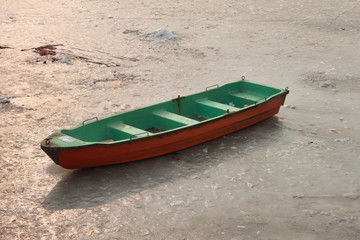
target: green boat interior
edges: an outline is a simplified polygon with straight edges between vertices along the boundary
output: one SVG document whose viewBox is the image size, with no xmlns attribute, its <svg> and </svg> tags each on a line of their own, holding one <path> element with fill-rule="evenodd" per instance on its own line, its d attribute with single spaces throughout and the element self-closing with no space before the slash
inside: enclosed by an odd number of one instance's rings
<svg viewBox="0 0 360 240">
<path fill-rule="evenodd" d="M 175 99 L 143 108 L 127 112 L 97 121 L 69 130 L 62 130 L 61 132 L 66 135 L 85 142 L 107 142 L 131 140 L 136 138 L 149 136 L 171 130 L 197 124 L 212 119 L 259 104 L 276 95 L 280 94 L 282 90 L 245 81 L 239 81 L 215 88 L 207 89 L 206 91 L 184 97 L 179 97 Z"/>
</svg>

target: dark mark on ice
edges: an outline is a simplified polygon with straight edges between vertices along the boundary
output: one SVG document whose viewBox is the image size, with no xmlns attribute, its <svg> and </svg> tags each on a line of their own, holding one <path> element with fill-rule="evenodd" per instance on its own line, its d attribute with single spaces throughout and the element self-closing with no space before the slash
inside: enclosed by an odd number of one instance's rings
<svg viewBox="0 0 360 240">
<path fill-rule="evenodd" d="M 9 98 L 5 97 L 6 96 L 1 95 L 1 91 L 0 94 L 0 104 L 9 104 L 10 102 Z"/>
<path fill-rule="evenodd" d="M 133 30 L 125 29 L 127 30 L 123 31 L 123 34 L 132 34 L 139 35 L 142 33 L 138 30 Z"/>
<path fill-rule="evenodd" d="M 8 98 L 0 96 L 0 104 L 6 104 L 10 103 L 10 100 Z"/>
</svg>

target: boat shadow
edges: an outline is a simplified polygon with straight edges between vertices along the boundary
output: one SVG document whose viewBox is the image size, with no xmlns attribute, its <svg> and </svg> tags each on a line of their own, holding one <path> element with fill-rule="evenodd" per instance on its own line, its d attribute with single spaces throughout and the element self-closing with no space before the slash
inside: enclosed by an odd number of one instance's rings
<svg viewBox="0 0 360 240">
<path fill-rule="evenodd" d="M 260 144 L 273 142 L 270 138 L 277 137 L 283 134 L 283 127 L 281 121 L 275 116 L 245 129 L 194 147 L 163 156 L 134 162 L 108 166 L 83 169 L 63 173 L 65 175 L 55 186 L 45 198 L 42 204 L 45 209 L 55 210 L 85 208 L 102 205 L 115 200 L 138 193 L 174 181 L 181 178 L 185 178 L 216 166 L 220 163 L 227 160 L 223 156 L 228 156 L 230 149 L 222 146 L 231 146 L 234 142 L 238 143 L 243 136 L 247 139 L 241 143 L 237 151 L 247 148 L 255 140 Z"/>
</svg>

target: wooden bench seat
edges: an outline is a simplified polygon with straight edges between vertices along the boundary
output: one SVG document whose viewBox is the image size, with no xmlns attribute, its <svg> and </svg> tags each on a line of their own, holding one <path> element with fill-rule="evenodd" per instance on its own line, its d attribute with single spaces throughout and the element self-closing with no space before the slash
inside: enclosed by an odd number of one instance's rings
<svg viewBox="0 0 360 240">
<path fill-rule="evenodd" d="M 109 127 L 116 130 L 126 133 L 130 136 L 144 136 L 151 135 L 153 134 L 142 129 L 137 128 L 133 126 L 125 124 L 122 122 L 114 122 L 116 123 L 109 124 Z"/>
<path fill-rule="evenodd" d="M 199 104 L 209 107 L 213 108 L 220 109 L 226 112 L 234 112 L 239 110 L 239 108 L 224 104 L 214 101 L 206 99 L 202 99 L 204 100 L 197 100 L 196 102 Z"/>
<path fill-rule="evenodd" d="M 161 111 L 155 111 L 153 114 L 160 117 L 173 121 L 187 125 L 193 125 L 198 123 L 200 122 L 193 119 L 182 116 L 174 113 L 163 110 L 159 110 Z"/>
</svg>

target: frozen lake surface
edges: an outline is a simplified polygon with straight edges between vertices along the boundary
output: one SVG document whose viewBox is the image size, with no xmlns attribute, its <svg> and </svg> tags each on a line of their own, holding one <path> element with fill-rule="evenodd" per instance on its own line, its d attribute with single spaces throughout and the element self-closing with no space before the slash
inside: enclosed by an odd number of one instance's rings
<svg viewBox="0 0 360 240">
<path fill-rule="evenodd" d="M 147 1 L 77 1 L 25 0 L 2 3 L 0 47 L 0 174 L 0 239 L 255 239 L 358 239 L 360 232 L 360 151 L 359 128 L 360 116 L 360 53 L 359 32 L 360 10 L 354 1 L 299 2 L 295 1 L 209 1 L 205 2 Z M 40 149 L 40 141 L 56 129 L 71 128 L 94 116 L 100 118 L 204 90 L 208 86 L 240 80 L 243 74 L 248 80 L 280 88 L 289 87 L 290 93 L 278 115 L 246 129 L 188 149 L 159 157 L 126 164 L 70 171 L 55 165 Z M 53 55 L 40 55 L 36 48 L 48 44 L 57 45 Z"/>
</svg>

